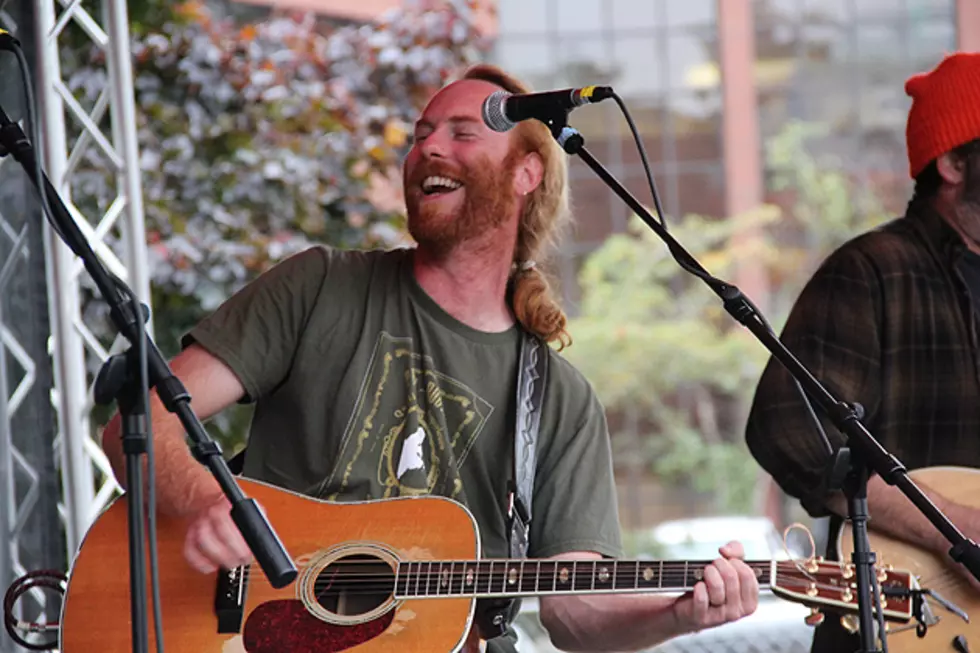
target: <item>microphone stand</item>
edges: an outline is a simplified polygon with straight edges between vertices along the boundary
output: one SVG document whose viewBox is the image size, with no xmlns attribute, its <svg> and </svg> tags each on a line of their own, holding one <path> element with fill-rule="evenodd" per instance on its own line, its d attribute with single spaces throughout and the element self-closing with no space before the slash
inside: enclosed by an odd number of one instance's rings
<svg viewBox="0 0 980 653">
<path fill-rule="evenodd" d="M 245 497 L 222 457 L 220 447 L 211 439 L 189 405 L 190 396 L 174 374 L 151 338 L 145 334 L 142 323 L 148 319 L 149 309 L 138 302 L 132 290 L 108 272 L 89 245 L 46 175 L 42 171 L 43 187 L 36 174 L 36 153 L 21 128 L 0 108 L 0 157 L 11 154 L 50 206 L 50 218 L 60 236 L 74 253 L 79 256 L 110 308 L 110 315 L 117 328 L 136 348 L 109 359 L 98 374 L 95 391 L 97 402 L 108 404 L 115 398 L 118 402 L 123 428 L 122 440 L 127 467 L 131 609 L 134 651 L 148 651 L 146 577 L 143 502 L 142 456 L 146 453 L 147 433 L 147 391 L 154 386 L 166 410 L 176 414 L 193 442 L 191 448 L 198 461 L 208 467 L 232 505 L 231 516 L 272 586 L 278 589 L 290 584 L 299 572 L 255 500 Z M 147 373 L 149 388 L 141 382 L 142 371 Z"/>
<path fill-rule="evenodd" d="M 859 421 L 860 404 L 851 405 L 834 397 L 782 343 L 749 299 L 736 287 L 713 277 L 654 219 L 643 205 L 586 149 L 584 139 L 578 131 L 567 126 L 568 110 L 558 110 L 542 119 L 566 153 L 577 156 L 587 165 L 663 240 L 682 268 L 703 280 L 722 300 L 727 312 L 750 331 L 787 370 L 847 438 L 849 448 L 840 448 L 828 466 L 832 483 L 839 483 L 848 499 L 848 513 L 853 525 L 854 549 L 852 555 L 858 588 L 859 623 L 862 653 L 877 653 L 872 607 L 877 612 L 879 637 L 886 651 L 885 631 L 875 570 L 875 554 L 871 552 L 868 531 L 867 481 L 870 473 L 876 473 L 888 484 L 898 487 L 952 545 L 949 554 L 953 560 L 965 566 L 975 578 L 980 579 L 980 548 L 962 534 L 909 477 L 903 464 L 883 447 Z"/>
</svg>

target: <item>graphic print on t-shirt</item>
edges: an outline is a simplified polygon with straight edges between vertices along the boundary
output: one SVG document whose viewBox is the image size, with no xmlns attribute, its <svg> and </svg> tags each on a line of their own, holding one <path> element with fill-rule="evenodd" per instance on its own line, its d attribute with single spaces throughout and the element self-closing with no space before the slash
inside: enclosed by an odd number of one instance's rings
<svg viewBox="0 0 980 653">
<path fill-rule="evenodd" d="M 417 353 L 412 338 L 397 337 L 381 332 L 360 387 L 352 416 L 344 433 L 337 462 L 322 487 L 334 489 L 326 499 L 370 499 L 429 494 L 458 498 L 463 490 L 458 470 L 481 432 L 494 408 L 468 386 L 435 370 L 431 357 Z"/>
<path fill-rule="evenodd" d="M 423 446 L 426 436 L 424 429 L 420 426 L 414 433 L 406 438 L 402 446 L 399 463 L 396 475 L 399 480 L 410 470 L 425 470 L 425 464 L 423 458 Z"/>
</svg>

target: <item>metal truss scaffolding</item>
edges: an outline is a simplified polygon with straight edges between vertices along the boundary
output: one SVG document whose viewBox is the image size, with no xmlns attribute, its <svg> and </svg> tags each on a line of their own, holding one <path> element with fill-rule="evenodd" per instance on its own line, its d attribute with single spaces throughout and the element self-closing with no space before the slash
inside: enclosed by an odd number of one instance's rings
<svg viewBox="0 0 980 653">
<path fill-rule="evenodd" d="M 123 338 L 109 347 L 97 335 L 97 329 L 83 316 L 87 275 L 80 262 L 41 217 L 35 193 L 20 176 L 22 205 L 0 201 L 0 301 L 0 337 L 0 568 L 0 580 L 6 588 L 13 579 L 41 562 L 20 560 L 25 546 L 48 537 L 58 542 L 60 566 L 65 569 L 91 523 L 118 490 L 91 419 L 94 373 L 115 347 L 129 345 Z M 30 48 L 42 138 L 38 150 L 49 178 L 103 264 L 132 287 L 143 303 L 150 303 L 128 22 L 125 0 L 104 0 L 94 9 L 82 0 L 35 0 L 31 3 L 0 1 L 0 22 Z M 63 53 L 70 35 L 74 49 L 83 36 L 102 51 L 106 84 L 93 103 L 76 96 L 63 76 Z M 87 214 L 72 201 L 73 180 L 90 148 L 97 148 L 111 166 L 112 196 L 103 212 Z M 47 533 L 26 533 L 32 512 L 39 508 L 42 487 L 53 491 L 61 523 L 47 526 Z M 37 348 L 25 347 L 23 337 L 45 333 L 48 329 L 26 328 L 28 318 L 47 314 L 51 336 Z M 56 419 L 46 419 L 35 410 L 27 424 L 25 396 L 47 391 L 41 402 L 49 418 L 53 404 Z M 7 177 L 24 174 L 10 157 L 0 161 L 0 175 Z M 33 33 L 17 35 L 13 11 L 26 15 Z M 10 83 L 19 79 L 9 73 L 4 78 L 4 106 L 21 85 Z M 24 287 L 24 307 L 13 304 L 8 288 Z M 31 457 L 24 453 L 25 443 L 43 455 Z M 11 643 L 0 636 L 0 652 Z M 57 621 L 59 614 L 46 614 L 46 621 Z"/>
<path fill-rule="evenodd" d="M 34 0 L 38 26 L 38 94 L 42 115 L 44 158 L 47 173 L 90 244 L 108 268 L 134 288 L 141 300 L 149 305 L 149 283 L 147 267 L 127 14 L 125 0 L 103 0 L 102 5 L 105 28 L 76 0 Z M 54 402 L 57 410 L 59 428 L 56 451 L 60 461 L 64 493 L 63 511 L 69 554 L 74 552 L 89 525 L 115 493 L 116 486 L 90 420 L 92 405 L 92 373 L 110 354 L 82 318 L 82 264 L 50 228 L 45 229 L 55 382 Z M 103 51 L 108 81 L 92 107 L 83 107 L 62 77 L 61 43 L 71 24 Z M 87 216 L 72 202 L 71 183 L 87 148 L 98 147 L 113 166 L 116 179 L 115 196 L 101 216 Z M 120 256 L 107 243 L 114 228 L 119 230 L 125 250 Z M 112 134 L 108 135 L 100 129 L 108 111 Z M 70 144 L 68 139 L 69 127 L 80 135 Z"/>
<path fill-rule="evenodd" d="M 60 494 L 52 447 L 55 437 L 55 424 L 50 397 L 53 381 L 46 351 L 49 328 L 45 281 L 45 263 L 40 211 L 26 176 L 12 157 L 0 158 L 0 582 L 4 590 L 27 571 L 64 567 L 65 549 L 58 509 Z M 16 92 L 20 78 L 12 55 L 0 53 L 0 88 L 5 89 L 0 103 L 13 121 L 22 119 L 24 111 L 23 95 Z M 32 14 L 27 6 L 0 3 L 0 26 L 24 42 L 29 62 L 32 58 Z M 17 605 L 20 619 L 46 621 L 58 618 L 52 595 L 38 591 L 27 594 Z M 0 637 L 0 651 L 7 653 L 16 650 L 4 632 Z"/>
</svg>

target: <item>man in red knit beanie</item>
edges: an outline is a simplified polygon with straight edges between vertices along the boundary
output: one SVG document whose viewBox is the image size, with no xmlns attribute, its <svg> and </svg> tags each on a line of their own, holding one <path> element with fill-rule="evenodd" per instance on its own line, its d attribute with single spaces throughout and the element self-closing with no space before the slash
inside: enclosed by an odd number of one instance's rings
<svg viewBox="0 0 980 653">
<path fill-rule="evenodd" d="M 849 241 L 830 255 L 808 282 L 796 302 L 781 337 L 787 346 L 840 400 L 862 404 L 863 425 L 910 469 L 950 465 L 980 467 L 980 127 L 980 52 L 948 55 L 933 71 L 910 78 L 904 88 L 912 100 L 907 126 L 909 169 L 916 186 L 905 215 Z M 814 517 L 830 516 L 831 527 L 827 556 L 839 560 L 836 534 L 848 510 L 845 498 L 827 485 L 828 453 L 818 430 L 822 429 L 837 449 L 847 440 L 821 413 L 815 421 L 787 371 L 772 359 L 760 379 L 746 429 L 748 447 L 764 469 Z M 942 594 L 980 600 L 980 584 L 969 580 L 967 571 L 948 559 L 949 543 L 898 490 L 875 476 L 867 484 L 872 547 L 888 564 L 887 537 L 913 544 L 922 565 L 938 564 L 930 582 L 948 566 L 957 570 L 940 590 Z M 959 479 L 949 474 L 923 488 L 937 505 L 970 538 L 980 542 L 980 510 L 949 499 Z M 841 625 L 840 615 L 830 613 L 815 632 L 812 652 L 846 653 L 858 649 L 861 641 Z M 930 650 L 953 650 L 950 642 L 964 622 L 935 606 L 943 621 L 927 632 Z M 888 637 L 891 648 L 900 647 L 899 638 L 915 639 L 914 629 Z"/>
</svg>

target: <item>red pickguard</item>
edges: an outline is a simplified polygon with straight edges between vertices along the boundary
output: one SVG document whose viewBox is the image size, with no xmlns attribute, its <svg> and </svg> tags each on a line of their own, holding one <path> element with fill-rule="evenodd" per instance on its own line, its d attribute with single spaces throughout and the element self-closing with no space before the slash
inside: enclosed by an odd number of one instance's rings
<svg viewBox="0 0 980 653">
<path fill-rule="evenodd" d="M 243 634 L 244 646 L 248 653 L 335 653 L 346 650 L 380 635 L 393 621 L 394 609 L 370 622 L 353 626 L 342 626 L 326 623 L 311 615 L 299 600 L 276 600 L 263 603 L 250 613 L 246 621 Z"/>
</svg>

